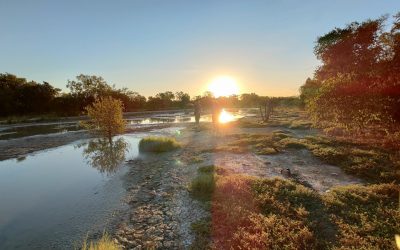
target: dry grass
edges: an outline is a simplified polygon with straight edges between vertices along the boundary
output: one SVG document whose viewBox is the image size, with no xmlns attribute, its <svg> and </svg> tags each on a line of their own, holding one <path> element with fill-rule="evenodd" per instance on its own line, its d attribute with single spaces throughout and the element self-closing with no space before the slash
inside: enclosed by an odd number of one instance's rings
<svg viewBox="0 0 400 250">
<path fill-rule="evenodd" d="M 88 243 L 86 239 L 85 239 L 83 243 L 82 242 L 81 250 L 121 250 L 122 248 L 114 242 L 110 236 L 106 233 L 104 233 L 102 237 L 97 241 Z"/>
</svg>

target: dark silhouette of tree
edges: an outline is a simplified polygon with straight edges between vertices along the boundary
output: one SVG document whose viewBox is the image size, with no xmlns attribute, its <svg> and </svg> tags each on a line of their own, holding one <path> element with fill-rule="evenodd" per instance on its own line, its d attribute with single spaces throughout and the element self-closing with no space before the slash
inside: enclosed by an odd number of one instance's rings
<svg viewBox="0 0 400 250">
<path fill-rule="evenodd" d="M 33 114 L 40 114 L 50 112 L 52 107 L 51 104 L 54 99 L 60 90 L 52 86 L 46 82 L 42 84 L 32 81 L 28 82 L 25 78 L 20 78 L 14 75 L 7 73 L 3 74 L 0 74 L 0 116 Z"/>
</svg>

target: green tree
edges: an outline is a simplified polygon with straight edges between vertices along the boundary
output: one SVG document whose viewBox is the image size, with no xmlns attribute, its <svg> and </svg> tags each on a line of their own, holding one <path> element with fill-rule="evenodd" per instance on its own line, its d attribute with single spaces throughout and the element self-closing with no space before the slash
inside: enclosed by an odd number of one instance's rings
<svg viewBox="0 0 400 250">
<path fill-rule="evenodd" d="M 175 98 L 179 104 L 180 107 L 183 108 L 187 106 L 190 102 L 190 95 L 181 91 L 175 93 Z"/>
<path fill-rule="evenodd" d="M 385 17 L 360 23 L 354 22 L 344 28 L 337 28 L 318 38 L 315 48 L 315 54 L 322 64 L 317 68 L 313 79 L 307 79 L 306 83 L 301 87 L 301 97 L 305 102 L 315 122 L 322 126 L 339 126 L 362 133 L 367 131 L 389 135 L 398 130 L 400 123 L 400 68 L 400 14 L 395 16 L 392 28 L 388 32 L 383 28 L 386 21 Z"/>
<path fill-rule="evenodd" d="M 123 105 L 121 101 L 110 97 L 101 97 L 97 98 L 93 104 L 86 107 L 87 114 L 91 120 L 85 124 L 86 126 L 93 131 L 98 132 L 105 137 L 108 138 L 110 144 L 112 144 L 112 137 L 117 134 L 124 132 L 125 126 L 125 122 L 123 119 Z"/>
</svg>

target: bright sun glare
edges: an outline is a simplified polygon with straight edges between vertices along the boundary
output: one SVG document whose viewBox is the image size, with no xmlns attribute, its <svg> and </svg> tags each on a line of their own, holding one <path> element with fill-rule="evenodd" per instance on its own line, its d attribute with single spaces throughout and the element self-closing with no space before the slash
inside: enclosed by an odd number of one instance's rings
<svg viewBox="0 0 400 250">
<path fill-rule="evenodd" d="M 219 122 L 221 123 L 225 123 L 230 122 L 234 120 L 234 116 L 228 112 L 223 109 L 222 110 L 219 116 Z"/>
<path fill-rule="evenodd" d="M 237 82 L 234 78 L 227 76 L 220 76 L 211 81 L 211 82 L 208 87 L 208 90 L 212 92 L 215 97 L 225 96 L 236 95 L 239 93 L 239 88 Z"/>
</svg>

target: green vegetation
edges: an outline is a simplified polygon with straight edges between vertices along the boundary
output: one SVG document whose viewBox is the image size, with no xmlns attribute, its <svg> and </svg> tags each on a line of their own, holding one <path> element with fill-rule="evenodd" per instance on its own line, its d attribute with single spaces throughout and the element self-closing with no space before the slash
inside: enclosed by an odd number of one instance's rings
<svg viewBox="0 0 400 250">
<path fill-rule="evenodd" d="M 339 141 L 332 138 L 316 136 L 309 136 L 304 139 L 288 138 L 281 140 L 282 145 L 288 147 L 305 148 L 309 149 L 311 153 L 326 163 L 338 166 L 348 173 L 359 177 L 373 183 L 383 183 L 394 182 L 399 183 L 400 177 L 400 162 L 398 153 L 395 151 L 391 151 L 360 144 L 351 143 L 346 141 Z"/>
<path fill-rule="evenodd" d="M 314 191 L 292 181 L 277 178 L 273 179 L 259 178 L 242 175 L 217 175 L 215 166 L 208 166 L 199 169 L 199 175 L 212 175 L 214 183 L 212 189 L 201 189 L 203 194 L 208 193 L 208 197 L 212 197 L 210 210 L 212 218 L 205 218 L 192 224 L 192 229 L 197 236 L 192 249 L 206 249 L 210 248 L 221 249 L 346 249 L 354 248 L 363 249 L 392 249 L 394 245 L 394 235 L 399 231 L 400 212 L 398 208 L 399 186 L 395 184 L 383 184 L 366 186 L 356 185 L 334 189 L 327 193 L 321 195 Z"/>
<path fill-rule="evenodd" d="M 398 80 L 399 72 L 398 68 L 400 57 L 400 13 L 394 16 L 392 26 L 387 30 L 386 25 L 387 17 L 361 22 L 354 22 L 343 28 L 337 28 L 322 36 L 317 39 L 315 49 L 315 55 L 323 63 L 315 71 L 313 79 L 308 78 L 301 88 L 301 98 L 306 104 L 307 108 L 316 124 L 322 127 L 339 127 L 349 131 L 350 138 L 355 133 L 365 136 L 374 138 L 379 141 L 384 139 L 397 141 L 397 148 L 400 140 L 399 128 L 400 124 L 400 113 L 398 108 L 400 97 Z"/>
<path fill-rule="evenodd" d="M 236 153 L 242 153 L 250 150 L 257 154 L 273 154 L 278 153 L 285 149 L 308 149 L 315 156 L 324 162 L 328 164 L 339 166 L 347 173 L 354 175 L 372 183 L 387 183 L 391 182 L 400 183 L 400 156 L 397 151 L 393 151 L 366 145 L 336 139 L 331 137 L 317 136 L 307 136 L 304 138 L 296 138 L 289 132 L 281 130 L 277 130 L 269 134 L 248 134 L 232 135 L 233 141 L 227 145 L 207 150 L 212 152 L 221 151 L 226 151 Z"/>
<path fill-rule="evenodd" d="M 215 187 L 216 176 L 215 173 L 217 168 L 213 165 L 209 166 L 204 166 L 199 168 L 198 170 L 198 174 L 191 182 L 189 186 L 189 191 L 191 195 L 195 198 L 200 200 L 207 201 L 211 200 Z"/>
<path fill-rule="evenodd" d="M 17 122 L 26 118 L 19 119 L 20 116 L 38 118 L 48 116 L 56 117 L 67 116 L 77 116 L 85 113 L 85 107 L 95 102 L 96 98 L 109 97 L 120 100 L 122 103 L 125 111 L 163 110 L 174 109 L 185 109 L 192 108 L 193 102 L 198 102 L 203 109 L 209 109 L 214 101 L 223 107 L 248 108 L 259 107 L 263 100 L 274 99 L 274 107 L 295 107 L 301 104 L 300 98 L 296 97 L 265 97 L 254 94 L 242 94 L 240 97 L 235 95 L 227 97 L 223 96 L 216 98 L 209 92 L 191 98 L 188 94 L 181 91 L 174 93 L 170 91 L 161 92 L 147 98 L 134 91 L 124 88 L 118 89 L 100 76 L 80 74 L 72 80 L 68 80 L 66 86 L 70 92 L 62 94 L 60 89 L 53 87 L 49 82 L 38 83 L 34 81 L 28 81 L 25 79 L 9 73 L 0 74 L 0 117 L 6 117 L 5 120 L 10 123 Z"/>
<path fill-rule="evenodd" d="M 139 145 L 139 151 L 142 152 L 150 152 L 159 153 L 171 151 L 175 150 L 181 147 L 181 145 L 174 139 L 176 138 L 166 137 L 161 137 L 149 136 L 151 137 L 146 137 L 140 140 Z"/>
<path fill-rule="evenodd" d="M 335 188 L 323 196 L 325 205 L 332 221 L 337 227 L 338 234 L 337 237 L 339 249 L 394 249 L 394 235 L 399 232 L 400 212 L 399 207 L 399 186 L 395 184 L 380 184 L 367 186 L 355 185 Z"/>
<path fill-rule="evenodd" d="M 86 238 L 84 241 L 80 249 L 83 250 L 118 250 L 122 249 L 121 247 L 117 245 L 107 233 L 104 233 L 102 237 L 98 241 L 94 242 L 90 242 L 88 245 Z"/>
<path fill-rule="evenodd" d="M 93 104 L 86 107 L 87 115 L 89 116 L 90 120 L 84 123 L 86 127 L 101 134 L 109 140 L 110 144 L 112 143 L 112 137 L 117 134 L 124 132 L 125 128 L 125 122 L 122 116 L 123 109 L 123 105 L 121 101 L 110 97 L 103 97 L 96 99 Z"/>
</svg>

